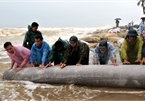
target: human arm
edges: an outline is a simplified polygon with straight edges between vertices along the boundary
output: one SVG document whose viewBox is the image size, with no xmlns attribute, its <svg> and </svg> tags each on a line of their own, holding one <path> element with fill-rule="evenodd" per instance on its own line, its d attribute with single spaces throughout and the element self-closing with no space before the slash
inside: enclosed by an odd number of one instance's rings
<svg viewBox="0 0 145 101">
<path fill-rule="evenodd" d="M 45 59 L 48 59 L 49 54 L 50 56 L 51 50 L 51 49 L 48 44 L 45 43 L 43 47 L 43 48 L 42 52 L 43 50 L 42 58 L 41 62 L 42 60 L 42 62 L 40 66 L 38 67 L 43 68 L 44 68 L 46 60 L 47 61 L 49 61 Z"/>
<path fill-rule="evenodd" d="M 29 38 L 29 34 L 28 36 L 29 32 L 26 32 L 23 42 L 23 46 L 29 49 L 30 49 L 29 44 L 28 46 Z"/>
<path fill-rule="evenodd" d="M 11 54 L 7 53 L 7 54 L 11 60 L 11 64 L 10 69 L 12 69 L 15 63 L 15 62 Z"/>
<path fill-rule="evenodd" d="M 22 50 L 21 48 L 20 54 L 23 59 L 22 63 L 21 63 L 20 67 L 22 67 L 22 68 L 29 62 L 30 52 L 29 50 L 23 47 L 22 46 Z"/>
<path fill-rule="evenodd" d="M 110 59 L 112 61 L 112 65 L 117 66 L 118 66 L 116 56 L 116 51 L 117 51 L 115 47 L 114 48 L 113 44 L 109 43 L 108 46 L 108 50 L 109 50 L 111 54 Z"/>
<path fill-rule="evenodd" d="M 33 67 L 34 65 L 35 59 L 36 61 L 37 52 L 35 48 L 34 49 L 35 45 L 33 44 L 32 48 L 31 48 L 29 61 L 30 62 L 30 66 Z"/>
<path fill-rule="evenodd" d="M 54 60 L 56 52 L 55 52 L 53 48 L 51 52 L 50 53 L 50 54 L 48 58 L 48 61 L 52 63 Z"/>
<path fill-rule="evenodd" d="M 120 51 L 120 57 L 122 62 L 127 61 L 128 61 L 127 50 L 127 42 L 128 41 L 124 40 L 121 46 Z"/>
<path fill-rule="evenodd" d="M 68 46 L 64 54 L 64 62 L 62 63 L 67 64 L 68 61 L 71 53 L 71 48 L 72 47 Z"/>
<path fill-rule="evenodd" d="M 140 35 L 144 26 L 144 22 L 142 22 L 139 26 L 138 30 L 139 32 Z"/>
<path fill-rule="evenodd" d="M 10 69 L 12 69 L 15 63 L 15 62 L 12 58 L 11 61 L 11 65 Z"/>
<path fill-rule="evenodd" d="M 52 62 L 54 61 L 55 56 L 55 52 L 52 48 L 52 50 L 48 58 L 49 63 L 45 66 L 48 67 L 52 66 Z"/>
<path fill-rule="evenodd" d="M 99 47 L 98 44 L 94 50 L 93 55 L 93 63 L 94 65 L 98 65 L 99 59 L 99 55 L 98 57 L 99 51 Z"/>
<path fill-rule="evenodd" d="M 60 68 L 64 68 L 66 65 L 69 59 L 71 52 L 71 48 L 72 47 L 68 46 L 65 51 L 63 61 L 60 65 Z"/>
<path fill-rule="evenodd" d="M 142 39 L 139 37 L 137 37 L 138 41 L 138 42 L 137 46 L 138 44 L 138 49 L 137 58 L 136 62 L 141 62 L 142 55 L 143 43 Z"/>
<path fill-rule="evenodd" d="M 141 64 L 145 64 L 145 43 L 143 43 L 142 50 L 142 57 Z"/>
<path fill-rule="evenodd" d="M 89 56 L 89 48 L 87 44 L 85 43 L 80 42 L 79 47 L 78 45 L 79 51 L 79 59 L 77 65 L 76 63 L 77 66 L 82 65 L 86 58 L 87 57 Z"/>
</svg>

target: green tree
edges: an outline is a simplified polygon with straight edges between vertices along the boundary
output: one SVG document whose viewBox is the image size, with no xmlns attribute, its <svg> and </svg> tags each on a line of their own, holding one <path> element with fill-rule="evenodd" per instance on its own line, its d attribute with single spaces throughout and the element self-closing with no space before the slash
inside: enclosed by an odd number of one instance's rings
<svg viewBox="0 0 145 101">
<path fill-rule="evenodd" d="M 139 0 L 137 4 L 138 6 L 141 5 L 143 9 L 143 14 L 145 14 L 145 0 Z"/>
</svg>

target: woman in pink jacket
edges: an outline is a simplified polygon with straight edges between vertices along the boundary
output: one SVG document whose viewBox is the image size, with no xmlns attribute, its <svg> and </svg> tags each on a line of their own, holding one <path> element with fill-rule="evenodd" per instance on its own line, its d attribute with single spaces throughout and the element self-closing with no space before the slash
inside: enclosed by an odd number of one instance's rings
<svg viewBox="0 0 145 101">
<path fill-rule="evenodd" d="M 24 67 L 28 67 L 29 65 L 30 50 L 29 50 L 26 48 L 22 46 L 14 46 L 10 43 L 12 42 L 6 42 L 4 45 L 5 50 L 6 48 L 7 54 L 11 59 L 11 68 L 10 69 L 14 68 L 14 70 L 15 68 L 17 72 L 18 71 L 22 69 Z"/>
</svg>

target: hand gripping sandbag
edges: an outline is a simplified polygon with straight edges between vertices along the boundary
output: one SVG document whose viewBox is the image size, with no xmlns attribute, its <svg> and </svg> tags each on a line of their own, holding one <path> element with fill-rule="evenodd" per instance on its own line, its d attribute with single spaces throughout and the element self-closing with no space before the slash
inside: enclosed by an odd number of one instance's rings
<svg viewBox="0 0 145 101">
<path fill-rule="evenodd" d="M 17 72 L 14 70 L 8 70 L 4 72 L 3 77 L 4 80 L 22 80 L 35 82 L 40 83 L 59 84 L 70 84 L 85 85 L 89 86 L 106 87 L 120 87 L 139 88 L 145 88 L 145 66 L 143 65 L 121 65 L 117 66 L 107 65 L 84 65 L 82 66 L 68 66 L 62 69 L 58 67 L 52 67 L 41 69 L 41 70 L 36 67 L 28 68 L 23 68 L 21 71 Z"/>
</svg>

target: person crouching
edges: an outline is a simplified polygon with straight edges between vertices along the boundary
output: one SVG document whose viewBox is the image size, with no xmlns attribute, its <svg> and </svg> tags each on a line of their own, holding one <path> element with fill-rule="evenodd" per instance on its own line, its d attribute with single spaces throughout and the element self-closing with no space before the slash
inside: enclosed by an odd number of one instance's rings
<svg viewBox="0 0 145 101">
<path fill-rule="evenodd" d="M 142 40 L 138 35 L 136 31 L 137 30 L 129 30 L 126 36 L 127 38 L 124 40 L 120 49 L 120 57 L 123 64 L 139 64 L 141 63 L 142 53 L 142 48 L 143 42 Z"/>
<path fill-rule="evenodd" d="M 97 64 L 104 65 L 108 64 L 109 58 L 111 60 L 112 64 L 113 65 L 117 66 L 118 64 L 116 62 L 116 49 L 113 45 L 113 44 L 110 43 L 103 39 L 103 40 L 100 41 L 100 42 L 96 47 L 94 51 L 93 59 L 94 65 L 99 65 Z"/>
<path fill-rule="evenodd" d="M 10 69 L 14 69 L 18 72 L 19 71 L 24 67 L 28 67 L 29 65 L 30 50 L 22 46 L 15 46 L 11 44 L 13 43 L 9 42 L 6 42 L 4 45 L 5 50 L 7 51 L 7 55 L 10 57 L 11 61 L 11 65 Z"/>
<path fill-rule="evenodd" d="M 89 48 L 87 44 L 80 41 L 78 39 L 76 36 L 71 36 L 69 40 L 69 44 L 70 43 L 67 49 L 66 48 L 66 53 L 64 55 L 64 63 L 62 63 L 60 67 L 62 68 L 66 66 L 67 65 L 74 65 L 78 66 L 83 65 L 88 65 L 89 63 Z"/>
</svg>

